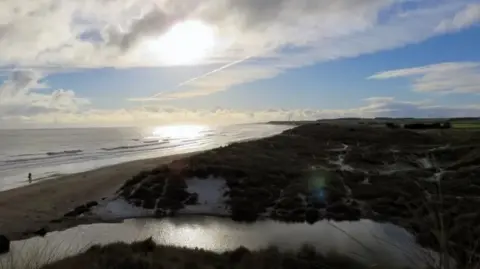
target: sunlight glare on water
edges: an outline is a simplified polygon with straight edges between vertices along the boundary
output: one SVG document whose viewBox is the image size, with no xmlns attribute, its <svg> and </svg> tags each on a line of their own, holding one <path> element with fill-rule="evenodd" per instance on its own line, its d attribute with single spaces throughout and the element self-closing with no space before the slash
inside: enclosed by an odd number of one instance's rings
<svg viewBox="0 0 480 269">
<path fill-rule="evenodd" d="M 172 125 L 144 126 L 140 127 L 102 128 L 42 129 L 20 130 L 0 130 L 0 190 L 6 190 L 30 184 L 26 178 L 29 172 L 33 174 L 34 184 L 61 175 L 81 172 L 131 161 L 211 149 L 247 139 L 261 138 L 277 134 L 292 127 L 290 126 L 259 124 L 233 125 L 226 126 L 179 123 Z"/>
<path fill-rule="evenodd" d="M 18 268 L 25 268 L 21 266 L 33 255 L 40 264 L 75 254 L 84 251 L 94 244 L 105 244 L 115 242 L 129 242 L 141 240 L 151 237 L 159 244 L 191 248 L 199 248 L 219 252 L 227 251 L 243 246 L 251 250 L 261 249 L 270 246 L 275 246 L 283 250 L 292 250 L 300 248 L 304 244 L 309 244 L 317 248 L 320 252 L 327 253 L 331 251 L 338 252 L 379 263 L 386 261 L 392 262 L 400 268 L 419 268 L 424 266 L 407 266 L 422 264 L 422 259 L 410 255 L 424 251 L 416 245 L 414 237 L 405 230 L 390 224 L 381 224 L 366 220 L 347 222 L 320 221 L 312 225 L 305 223 L 290 224 L 271 221 L 262 221 L 251 224 L 239 223 L 231 220 L 211 217 L 189 216 L 179 217 L 168 219 L 139 219 L 127 220 L 122 223 L 83 225 L 63 231 L 50 233 L 43 237 L 36 237 L 21 241 L 12 241 L 11 250 L 7 255 L 0 256 L 0 268 L 4 268 L 1 263 L 13 261 L 19 264 Z"/>
<path fill-rule="evenodd" d="M 193 139 L 200 138 L 205 135 L 205 131 L 207 131 L 208 127 L 204 125 L 171 125 L 167 126 L 160 126 L 154 128 L 152 134 L 154 137 L 158 137 L 172 139 Z"/>
</svg>

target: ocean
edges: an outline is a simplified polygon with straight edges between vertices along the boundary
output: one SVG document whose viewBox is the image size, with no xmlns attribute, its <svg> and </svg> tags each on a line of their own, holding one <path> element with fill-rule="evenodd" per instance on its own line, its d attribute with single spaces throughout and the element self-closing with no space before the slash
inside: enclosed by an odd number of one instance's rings
<svg viewBox="0 0 480 269">
<path fill-rule="evenodd" d="M 233 142 L 270 136 L 277 134 L 291 127 L 279 125 L 261 124 L 243 124 L 239 125 L 222 126 L 190 125 L 172 125 L 138 128 L 87 128 L 53 129 L 0 130 L 0 191 L 16 188 L 28 184 L 28 173 L 32 173 L 34 182 L 50 179 L 62 175 L 86 171 L 106 166 L 135 160 L 158 157 L 210 149 L 226 145 Z"/>
</svg>

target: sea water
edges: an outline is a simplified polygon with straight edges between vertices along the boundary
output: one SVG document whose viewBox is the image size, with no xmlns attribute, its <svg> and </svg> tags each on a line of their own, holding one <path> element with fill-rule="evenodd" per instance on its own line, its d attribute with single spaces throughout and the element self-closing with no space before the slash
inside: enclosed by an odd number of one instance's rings
<svg viewBox="0 0 480 269">
<path fill-rule="evenodd" d="M 60 175 L 80 172 L 129 161 L 191 152 L 210 149 L 226 145 L 233 142 L 270 136 L 277 134 L 291 127 L 290 126 L 263 124 L 241 124 L 243 125 L 220 126 L 190 125 L 172 125 L 137 128 L 86 128 L 52 129 L 0 130 L 0 191 L 11 189 L 28 184 L 28 173 L 32 173 L 35 182 L 55 177 Z"/>
</svg>

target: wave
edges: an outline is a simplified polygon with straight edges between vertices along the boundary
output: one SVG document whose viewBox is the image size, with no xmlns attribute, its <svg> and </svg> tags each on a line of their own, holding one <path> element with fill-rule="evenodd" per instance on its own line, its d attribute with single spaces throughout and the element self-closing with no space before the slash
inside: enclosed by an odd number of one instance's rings
<svg viewBox="0 0 480 269">
<path fill-rule="evenodd" d="M 50 159 L 55 159 L 59 158 L 72 157 L 83 156 L 85 152 L 79 149 L 74 150 L 54 151 L 43 153 L 25 154 L 13 155 L 4 160 L 0 160 L 0 163 L 8 164 L 23 163 L 31 162 L 36 161 L 46 161 Z M 136 149 L 141 150 L 139 149 L 145 148 L 145 150 L 156 149 L 160 149 L 160 147 L 155 147 L 155 146 L 167 144 L 169 142 L 160 142 L 156 141 L 156 143 L 151 142 L 149 143 L 133 145 L 126 146 L 122 146 L 107 148 L 102 148 L 96 152 L 91 152 L 88 156 L 92 158 L 99 156 L 98 153 L 104 152 L 108 152 L 115 153 L 115 151 L 124 152 L 131 152 Z"/>
<path fill-rule="evenodd" d="M 66 151 L 52 152 L 48 152 L 45 154 L 49 156 L 66 155 L 70 155 L 75 154 L 75 155 L 84 152 L 81 150 L 64 150 Z"/>
<path fill-rule="evenodd" d="M 33 161 L 40 160 L 50 159 L 59 157 L 72 156 L 78 155 L 84 151 L 80 150 L 64 150 L 66 151 L 50 152 L 45 153 L 27 154 L 14 155 L 13 154 L 12 159 L 8 159 L 3 162 L 7 163 L 16 163 Z M 23 157 L 28 157 L 26 158 L 21 158 Z"/>
<path fill-rule="evenodd" d="M 50 157 L 42 156 L 44 157 L 28 158 L 23 158 L 7 160 L 6 159 L 5 163 L 16 163 L 32 161 L 46 159 Z"/>
<path fill-rule="evenodd" d="M 85 145 L 74 141 L 64 141 L 60 144 L 50 143 L 45 145 L 40 143 L 36 151 L 28 152 L 33 148 L 18 148 L 19 151 L 0 155 L 0 181 L 4 174 L 9 176 L 18 173 L 24 182 L 25 172 L 33 172 L 38 176 L 38 171 L 52 173 L 69 173 L 87 170 L 106 165 L 142 158 L 154 157 L 198 150 L 203 150 L 226 145 L 233 142 L 255 137 L 262 137 L 276 133 L 271 131 L 262 129 L 256 132 L 248 130 L 222 129 L 221 132 L 202 132 L 202 135 L 194 139 L 186 137 L 175 139 L 166 139 L 162 137 L 119 137 L 119 139 L 103 139 L 98 142 L 95 138 L 86 140 Z M 63 132 L 60 137 L 65 138 Z M 69 145 L 70 148 L 63 147 Z"/>
<path fill-rule="evenodd" d="M 143 141 L 144 144 L 150 144 L 157 143 L 160 141 L 158 140 L 146 140 L 148 141 Z"/>
<path fill-rule="evenodd" d="M 12 155 L 12 157 L 20 157 L 33 156 L 37 156 L 42 155 L 44 154 L 34 153 L 26 153 L 24 154 Z"/>
<path fill-rule="evenodd" d="M 113 151 L 120 150 L 131 149 L 138 148 L 149 147 L 155 145 L 160 145 L 168 143 L 169 142 L 158 142 L 158 141 L 155 143 L 148 143 L 140 145 L 122 146 L 115 147 L 109 148 L 101 148 L 101 150 L 106 151 Z"/>
</svg>

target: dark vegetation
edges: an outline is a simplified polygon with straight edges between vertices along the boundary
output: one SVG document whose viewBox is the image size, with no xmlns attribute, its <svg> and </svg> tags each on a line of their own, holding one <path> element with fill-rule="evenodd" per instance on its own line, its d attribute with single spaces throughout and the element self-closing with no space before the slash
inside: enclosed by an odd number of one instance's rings
<svg viewBox="0 0 480 269">
<path fill-rule="evenodd" d="M 10 248 L 10 242 L 8 238 L 3 235 L 0 235 L 0 254 L 6 253 L 9 252 Z"/>
<path fill-rule="evenodd" d="M 292 269 L 328 268 L 333 269 L 356 269 L 371 268 L 347 257 L 334 254 L 323 255 L 316 252 L 314 248 L 305 246 L 296 252 L 281 252 L 273 247 L 257 251 L 251 251 L 242 247 L 235 250 L 222 253 L 216 253 L 198 249 L 191 249 L 157 245 L 149 238 L 148 240 L 131 244 L 117 243 L 104 246 L 94 246 L 82 254 L 59 261 L 43 267 L 43 269 L 83 269 L 87 268 L 96 269 L 168 269 L 172 268 L 187 269 L 260 269 L 280 268 Z"/>
<path fill-rule="evenodd" d="M 402 127 L 398 124 L 392 122 L 388 122 L 384 125 L 386 125 L 386 127 L 392 129 L 397 129 Z"/>
<path fill-rule="evenodd" d="M 156 211 L 158 216 L 173 215 L 187 204 L 195 204 L 199 194 L 188 193 L 185 178 L 214 176 L 225 179 L 228 188 L 224 194 L 231 218 L 240 221 L 254 221 L 260 218 L 268 218 L 288 222 L 315 222 L 324 219 L 353 221 L 366 218 L 376 221 L 394 223 L 413 233 L 420 244 L 438 251 L 446 251 L 461 263 L 473 262 L 480 251 L 477 246 L 480 235 L 480 224 L 480 132 L 473 130 L 446 129 L 417 132 L 412 130 L 371 127 L 367 125 L 337 125 L 318 123 L 299 126 L 270 138 L 235 144 L 205 152 L 137 175 L 122 187 L 120 194 L 133 204 Z"/>
<path fill-rule="evenodd" d="M 394 129 L 402 128 L 411 129 L 448 129 L 452 128 L 463 129 L 480 129 L 480 118 L 470 117 L 472 118 L 400 118 L 378 117 L 376 118 L 349 119 L 345 118 L 339 119 L 321 120 L 315 121 L 318 123 L 325 123 L 339 125 L 351 125 L 353 124 L 366 125 L 374 127 L 386 127 Z M 274 124 L 283 124 L 296 125 L 314 123 L 316 123 L 311 121 L 301 122 L 290 121 L 292 122 L 271 122 Z"/>
<path fill-rule="evenodd" d="M 94 201 L 92 201 L 82 205 L 81 205 L 68 212 L 65 215 L 64 213 L 64 217 L 74 217 L 83 214 L 87 212 L 94 206 L 98 205 L 98 202 Z"/>
<path fill-rule="evenodd" d="M 415 123 L 405 124 L 404 127 L 406 129 L 450 129 L 451 127 L 451 123 L 447 121 L 447 122 L 442 123 L 438 122 L 430 123 Z"/>
<path fill-rule="evenodd" d="M 403 126 L 397 123 L 391 122 L 389 122 L 385 123 L 386 127 L 392 129 L 398 129 L 403 127 L 405 129 L 415 129 L 419 130 L 432 129 L 448 129 L 452 128 L 451 122 L 447 121 L 445 122 L 439 122 L 427 123 L 423 122 L 407 123 L 403 124 Z"/>
</svg>

